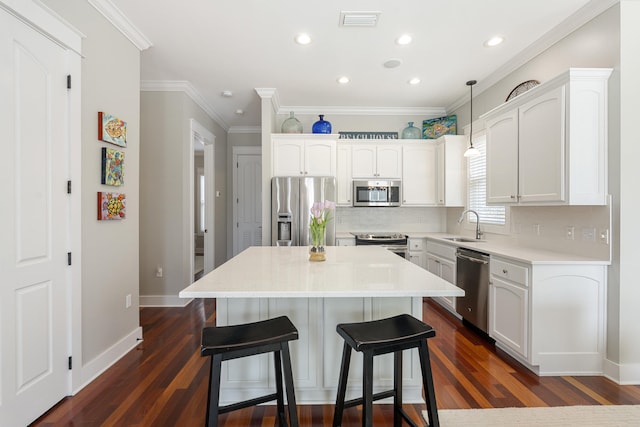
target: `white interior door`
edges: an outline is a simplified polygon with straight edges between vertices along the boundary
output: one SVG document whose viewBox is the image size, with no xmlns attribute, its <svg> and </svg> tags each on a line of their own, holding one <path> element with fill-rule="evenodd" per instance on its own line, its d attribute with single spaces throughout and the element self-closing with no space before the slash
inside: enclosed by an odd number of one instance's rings
<svg viewBox="0 0 640 427">
<path fill-rule="evenodd" d="M 65 396 L 69 392 L 70 374 L 68 368 L 70 325 L 66 314 L 70 312 L 71 291 L 67 258 L 70 237 L 69 206 L 66 184 L 68 178 L 69 138 L 68 94 L 66 88 L 67 54 L 63 48 L 0 9 L 0 128 L 2 132 L 2 154 L 0 158 L 0 183 L 3 202 L 0 211 L 0 398 L 0 426 L 19 426 L 28 424 Z"/>
<path fill-rule="evenodd" d="M 233 252 L 234 256 L 250 246 L 262 246 L 262 202 L 261 198 L 262 178 L 262 161 L 259 147 L 235 147 L 234 152 L 234 158 L 236 166 L 233 183 L 235 200 L 234 209 L 234 239 Z"/>
</svg>

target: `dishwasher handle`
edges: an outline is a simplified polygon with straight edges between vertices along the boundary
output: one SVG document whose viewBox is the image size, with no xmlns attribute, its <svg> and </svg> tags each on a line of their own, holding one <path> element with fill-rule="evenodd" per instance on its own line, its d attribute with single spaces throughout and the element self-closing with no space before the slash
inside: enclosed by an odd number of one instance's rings
<svg viewBox="0 0 640 427">
<path fill-rule="evenodd" d="M 488 261 L 483 259 L 479 259 L 477 258 L 471 257 L 457 253 L 456 256 L 458 258 L 464 259 L 472 262 L 485 265 L 488 264 Z"/>
</svg>

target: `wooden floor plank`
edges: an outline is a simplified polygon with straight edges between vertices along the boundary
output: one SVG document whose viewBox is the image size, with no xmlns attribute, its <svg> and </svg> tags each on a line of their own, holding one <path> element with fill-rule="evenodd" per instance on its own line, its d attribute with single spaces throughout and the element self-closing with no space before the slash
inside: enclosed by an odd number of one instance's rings
<svg viewBox="0 0 640 427">
<path fill-rule="evenodd" d="M 209 368 L 208 359 L 199 356 L 200 333 L 204 325 L 215 325 L 215 300 L 195 300 L 185 308 L 141 308 L 140 322 L 144 332 L 144 341 L 76 395 L 65 399 L 33 423 L 32 427 L 155 426 L 203 426 L 205 417 Z M 538 377 L 431 301 L 424 302 L 424 320 L 436 329 L 436 337 L 429 342 L 438 409 L 532 406 L 596 405 L 601 404 L 640 404 L 640 386 L 621 386 L 603 377 Z M 220 416 L 222 427 L 243 426 L 271 427 L 277 425 L 275 405 L 263 405 Z M 297 408 L 301 426 L 319 426 L 332 425 L 333 405 L 301 405 Z M 392 405 L 374 405 L 374 424 L 390 426 L 393 416 Z M 345 409 L 342 426 L 361 426 L 361 407 Z M 424 425 L 421 416 L 424 405 L 405 405 L 405 410 L 417 424 Z"/>
</svg>

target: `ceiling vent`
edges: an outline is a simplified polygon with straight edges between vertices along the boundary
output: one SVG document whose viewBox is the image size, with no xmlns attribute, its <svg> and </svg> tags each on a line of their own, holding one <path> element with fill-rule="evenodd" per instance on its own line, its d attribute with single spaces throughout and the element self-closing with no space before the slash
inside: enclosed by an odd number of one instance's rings
<svg viewBox="0 0 640 427">
<path fill-rule="evenodd" d="M 341 11 L 340 16 L 340 26 L 345 27 L 376 27 L 381 12 L 377 11 Z"/>
</svg>

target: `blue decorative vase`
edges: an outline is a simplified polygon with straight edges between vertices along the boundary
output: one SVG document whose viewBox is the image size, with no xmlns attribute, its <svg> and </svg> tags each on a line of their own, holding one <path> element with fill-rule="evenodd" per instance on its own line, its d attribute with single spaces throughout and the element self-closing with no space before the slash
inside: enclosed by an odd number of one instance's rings
<svg viewBox="0 0 640 427">
<path fill-rule="evenodd" d="M 319 115 L 319 120 L 314 123 L 312 127 L 312 133 L 317 134 L 329 134 L 332 132 L 332 128 L 331 123 L 323 119 L 324 115 Z"/>
</svg>

